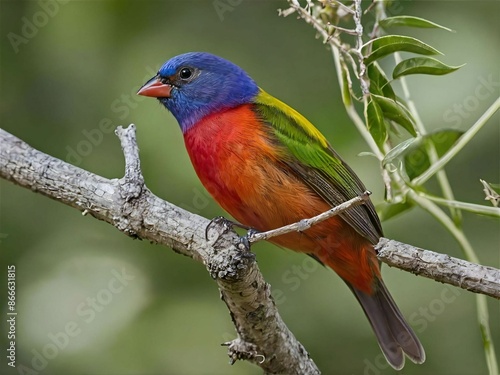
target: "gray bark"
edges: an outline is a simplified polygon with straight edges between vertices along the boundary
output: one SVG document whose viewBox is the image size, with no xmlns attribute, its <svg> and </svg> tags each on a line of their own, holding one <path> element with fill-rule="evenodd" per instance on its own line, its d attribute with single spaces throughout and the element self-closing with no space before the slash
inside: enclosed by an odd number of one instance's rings
<svg viewBox="0 0 500 375">
<path fill-rule="evenodd" d="M 500 270 L 492 267 L 480 265 L 446 255 L 427 250 L 422 249 L 392 240 L 382 238 L 375 248 L 378 252 L 378 258 L 383 262 L 393 267 L 408 271 L 417 275 L 426 277 L 441 282 L 453 285 L 473 292 L 487 295 L 495 298 L 500 299 Z"/>
</svg>

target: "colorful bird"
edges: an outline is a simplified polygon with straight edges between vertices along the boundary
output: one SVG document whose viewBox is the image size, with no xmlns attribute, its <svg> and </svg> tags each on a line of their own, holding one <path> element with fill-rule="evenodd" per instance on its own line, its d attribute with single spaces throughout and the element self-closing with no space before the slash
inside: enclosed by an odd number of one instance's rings
<svg viewBox="0 0 500 375">
<path fill-rule="evenodd" d="M 186 147 L 196 173 L 207 190 L 220 205 L 240 223 L 260 231 L 270 230 L 314 216 L 363 193 L 366 189 L 358 177 L 333 149 L 324 136 L 301 114 L 261 89 L 245 71 L 229 61 L 208 53 L 194 52 L 176 56 L 165 63 L 154 77 L 139 90 L 138 94 L 157 98 L 176 118 L 182 130 Z M 390 365 L 396 369 L 404 367 L 404 352 L 414 363 L 423 363 L 426 358 L 423 347 L 395 304 L 381 278 L 380 267 L 374 248 L 382 234 L 381 224 L 372 203 L 368 200 L 366 204 L 352 208 L 301 233 L 295 232 L 274 238 L 270 241 L 278 245 L 307 254 L 334 270 L 347 284 L 360 303 L 374 331 L 381 349 Z"/>
</svg>

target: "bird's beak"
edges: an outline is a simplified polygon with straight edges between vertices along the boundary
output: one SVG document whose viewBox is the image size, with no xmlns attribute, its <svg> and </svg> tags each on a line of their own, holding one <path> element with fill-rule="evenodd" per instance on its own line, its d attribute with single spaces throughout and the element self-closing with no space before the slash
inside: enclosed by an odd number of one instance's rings
<svg viewBox="0 0 500 375">
<path fill-rule="evenodd" d="M 171 95 L 172 86 L 168 84 L 162 82 L 155 76 L 142 86 L 137 93 L 139 95 L 160 98 L 169 98 Z"/>
</svg>

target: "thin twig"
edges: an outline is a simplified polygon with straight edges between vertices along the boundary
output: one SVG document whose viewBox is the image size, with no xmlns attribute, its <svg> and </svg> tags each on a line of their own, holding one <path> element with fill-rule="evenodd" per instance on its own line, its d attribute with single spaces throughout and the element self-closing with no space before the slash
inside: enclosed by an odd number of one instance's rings
<svg viewBox="0 0 500 375">
<path fill-rule="evenodd" d="M 361 22 L 362 12 L 361 0 L 354 0 L 354 7 L 355 11 L 353 17 L 355 24 L 355 30 L 357 35 L 356 42 L 356 51 L 359 61 L 359 76 L 360 84 L 363 95 L 365 98 L 369 95 L 370 81 L 367 76 L 367 68 L 364 62 L 364 57 L 362 53 L 363 41 L 363 26 Z"/>
<path fill-rule="evenodd" d="M 349 35 L 357 35 L 357 31 L 355 30 L 344 28 L 336 25 L 332 25 L 332 27 L 336 30 L 340 32 L 342 32 Z"/>
<path fill-rule="evenodd" d="M 296 231 L 301 232 L 306 230 L 318 223 L 326 220 L 341 213 L 342 212 L 352 207 L 362 204 L 368 200 L 372 192 L 365 191 L 362 195 L 358 196 L 314 217 L 302 220 L 298 222 L 275 229 L 264 232 L 251 232 L 248 237 L 249 243 L 254 243 L 263 240 L 267 240 L 274 237 Z"/>
<path fill-rule="evenodd" d="M 498 110 L 500 107 L 500 98 L 497 99 L 483 114 L 457 141 L 445 154 L 427 169 L 424 173 L 412 180 L 412 184 L 416 186 L 420 186 L 431 178 L 436 173 L 441 169 L 462 150 L 478 132 Z"/>
<path fill-rule="evenodd" d="M 424 198 L 437 203 L 441 205 L 466 211 L 478 214 L 489 215 L 500 218 L 500 208 L 481 205 L 442 198 L 425 193 L 421 192 L 416 193 Z M 489 200 L 486 197 L 485 200 Z"/>
<path fill-rule="evenodd" d="M 344 11 L 349 14 L 354 14 L 354 10 L 350 7 L 346 5 L 340 1 L 336 0 L 329 0 L 331 1 L 326 0 L 322 0 L 322 2 L 326 3 L 327 2 L 335 6 L 337 6 Z"/>
</svg>

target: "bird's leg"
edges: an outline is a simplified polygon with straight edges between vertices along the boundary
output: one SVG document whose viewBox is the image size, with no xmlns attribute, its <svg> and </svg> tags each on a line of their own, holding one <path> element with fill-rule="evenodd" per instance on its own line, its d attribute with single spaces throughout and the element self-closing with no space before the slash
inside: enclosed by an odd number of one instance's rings
<svg viewBox="0 0 500 375">
<path fill-rule="evenodd" d="M 250 250 L 250 249 L 252 242 L 252 238 L 255 234 L 259 233 L 259 231 L 253 228 L 249 228 L 251 227 L 247 228 L 244 228 L 248 230 L 247 231 L 246 235 L 242 236 L 240 236 L 240 244 L 242 244 L 246 249 Z"/>
<path fill-rule="evenodd" d="M 225 232 L 231 229 L 232 229 L 232 222 L 225 218 L 221 216 L 217 216 L 210 221 L 205 230 L 205 239 L 209 241 L 208 235 L 211 228 L 217 226 L 222 226 L 223 228 L 223 232 Z"/>
</svg>

